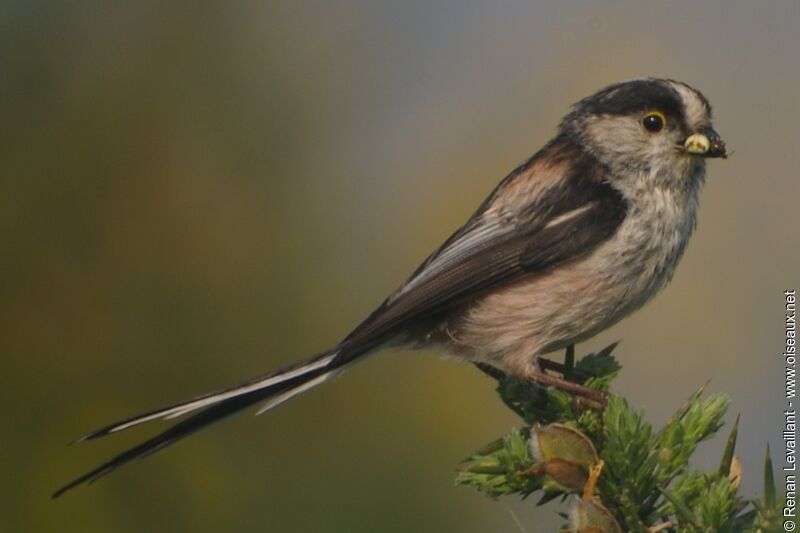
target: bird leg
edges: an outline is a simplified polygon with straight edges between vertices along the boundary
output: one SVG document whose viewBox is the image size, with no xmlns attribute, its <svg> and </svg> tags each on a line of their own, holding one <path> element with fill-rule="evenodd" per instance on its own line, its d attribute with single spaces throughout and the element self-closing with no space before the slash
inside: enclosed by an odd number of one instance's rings
<svg viewBox="0 0 800 533">
<path fill-rule="evenodd" d="M 562 374 L 566 380 L 581 384 L 592 377 L 592 374 L 581 369 L 575 368 L 574 364 L 575 356 L 574 345 L 571 345 L 566 348 L 565 358 L 565 362 L 563 363 L 544 358 L 538 358 L 538 364 L 539 368 L 545 371 L 553 371 Z"/>
<path fill-rule="evenodd" d="M 537 383 L 544 386 L 548 386 L 568 393 L 574 396 L 585 399 L 599 407 L 604 407 L 607 403 L 607 396 L 604 392 L 596 390 L 574 382 L 548 374 L 541 370 L 536 369 L 534 370 L 529 370 L 523 378 Z"/>
<path fill-rule="evenodd" d="M 529 370 L 525 378 L 545 386 L 549 386 L 568 393 L 596 404 L 601 408 L 607 404 L 607 396 L 604 392 L 584 386 L 583 383 L 592 376 L 586 372 L 575 368 L 575 354 L 574 343 L 566 347 L 564 364 L 543 358 L 538 359 L 537 369 Z M 562 374 L 563 379 L 546 373 L 548 369 Z"/>
<path fill-rule="evenodd" d="M 538 368 L 529 370 L 525 374 L 517 377 L 535 382 L 543 387 L 552 387 L 582 399 L 594 407 L 604 407 L 608 401 L 606 393 L 587 387 L 582 384 L 592 376 L 587 372 L 574 368 L 574 344 L 566 348 L 565 360 L 564 364 L 543 358 L 538 359 Z M 499 369 L 485 363 L 476 362 L 475 366 L 494 379 L 501 381 L 507 377 L 506 373 Z M 562 374 L 563 378 L 558 377 L 547 373 L 548 370 Z"/>
</svg>

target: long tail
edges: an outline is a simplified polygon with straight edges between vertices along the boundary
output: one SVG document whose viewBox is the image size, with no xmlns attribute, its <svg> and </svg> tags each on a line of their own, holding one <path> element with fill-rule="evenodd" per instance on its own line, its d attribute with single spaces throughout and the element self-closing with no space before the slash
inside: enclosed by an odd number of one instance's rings
<svg viewBox="0 0 800 533">
<path fill-rule="evenodd" d="M 155 420 L 167 420 L 177 418 L 190 413 L 194 414 L 145 442 L 116 456 L 92 470 L 63 486 L 53 493 L 53 499 L 78 485 L 91 483 L 132 460 L 150 455 L 222 419 L 260 402 L 265 402 L 255 414 L 261 414 L 302 393 L 332 378 L 343 370 L 342 358 L 337 358 L 340 350 L 334 349 L 297 364 L 247 381 L 240 384 L 108 425 L 84 436 L 75 442 L 95 439 Z"/>
</svg>

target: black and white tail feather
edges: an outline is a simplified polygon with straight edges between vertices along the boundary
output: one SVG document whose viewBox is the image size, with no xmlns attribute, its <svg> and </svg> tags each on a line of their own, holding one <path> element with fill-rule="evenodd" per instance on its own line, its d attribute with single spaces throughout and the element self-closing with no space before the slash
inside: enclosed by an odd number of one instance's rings
<svg viewBox="0 0 800 533">
<path fill-rule="evenodd" d="M 99 438 L 157 420 L 171 420 L 191 414 L 191 416 L 143 443 L 118 455 L 58 489 L 52 496 L 56 498 L 68 490 L 85 483 L 89 484 L 134 459 L 145 457 L 242 410 L 263 402 L 256 414 L 262 414 L 299 395 L 333 378 L 342 371 L 348 362 L 337 359 L 340 348 L 322 353 L 294 365 L 249 380 L 234 386 L 196 397 L 192 399 L 107 425 L 80 438 L 75 443 Z"/>
</svg>

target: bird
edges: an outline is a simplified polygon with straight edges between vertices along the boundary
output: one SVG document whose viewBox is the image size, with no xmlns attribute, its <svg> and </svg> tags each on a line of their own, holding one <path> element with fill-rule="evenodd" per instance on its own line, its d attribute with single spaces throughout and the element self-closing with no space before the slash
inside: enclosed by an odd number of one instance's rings
<svg viewBox="0 0 800 533">
<path fill-rule="evenodd" d="M 500 182 L 474 213 L 362 322 L 330 349 L 295 364 L 210 393 L 107 425 L 75 441 L 96 439 L 157 420 L 176 420 L 171 427 L 65 484 L 53 494 L 54 498 L 81 484 L 91 483 L 134 459 L 150 455 L 222 419 L 255 405 L 259 415 L 337 376 L 350 367 L 387 348 L 430 349 L 523 379 L 589 396 L 591 391 L 541 370 L 542 355 L 570 347 L 615 324 L 650 300 L 671 278 L 696 225 L 699 197 L 706 175 L 706 159 L 727 157 L 726 144 L 712 126 L 712 108 L 705 96 L 689 85 L 672 79 L 642 78 L 611 84 L 574 104 L 562 119 L 553 138 Z"/>
</svg>

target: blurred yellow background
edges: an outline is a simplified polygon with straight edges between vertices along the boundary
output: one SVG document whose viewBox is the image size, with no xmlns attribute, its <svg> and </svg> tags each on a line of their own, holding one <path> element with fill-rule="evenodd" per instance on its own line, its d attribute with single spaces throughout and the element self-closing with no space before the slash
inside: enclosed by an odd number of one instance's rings
<svg viewBox="0 0 800 533">
<path fill-rule="evenodd" d="M 765 443 L 781 450 L 783 290 L 800 284 L 797 223 L 800 107 L 797 103 L 800 2 L 631 2 L 396 2 L 62 3 L 4 2 L 0 8 L 0 296 L 0 396 L 4 414 L 0 430 L 0 529 L 9 532 L 182 532 L 186 531 L 503 532 L 556 530 L 555 509 L 509 498 L 495 502 L 452 484 L 454 467 L 466 455 L 520 422 L 498 401 L 491 382 L 472 368 L 428 354 L 384 354 L 332 383 L 256 420 L 247 413 L 53 502 L 48 497 L 55 487 L 158 429 L 148 428 L 71 448 L 63 444 L 104 423 L 250 377 L 322 350 L 341 338 L 472 212 L 498 180 L 547 141 L 570 104 L 611 82 L 642 76 L 672 77 L 699 87 L 715 105 L 716 126 L 735 153 L 726 161 L 711 161 L 697 232 L 672 284 L 652 305 L 577 350 L 580 354 L 624 338 L 617 352 L 625 368 L 616 386 L 658 426 L 701 382 L 732 395 L 732 418 L 740 411 L 745 494 L 757 493 Z M 723 445 L 720 438 L 702 447 L 698 465 L 715 465 Z"/>
</svg>

